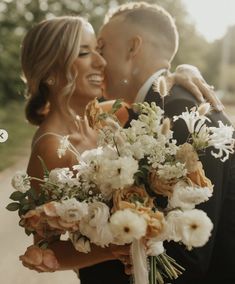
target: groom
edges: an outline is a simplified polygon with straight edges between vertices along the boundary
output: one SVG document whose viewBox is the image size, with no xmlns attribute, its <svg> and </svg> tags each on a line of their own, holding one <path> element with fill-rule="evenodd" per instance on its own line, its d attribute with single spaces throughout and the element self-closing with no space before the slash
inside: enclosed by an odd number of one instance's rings
<svg viewBox="0 0 235 284">
<path fill-rule="evenodd" d="M 129 104 L 136 102 L 155 102 L 162 107 L 162 100 L 159 95 L 152 90 L 153 81 L 167 70 L 178 49 L 178 33 L 172 17 L 161 7 L 141 2 L 121 5 L 116 12 L 108 17 L 100 32 L 98 42 L 103 56 L 107 62 L 106 72 L 107 80 L 107 92 L 110 99 L 122 98 Z M 185 273 L 172 283 L 183 284 L 199 284 L 220 283 L 227 284 L 235 283 L 235 278 L 232 271 L 235 264 L 235 238 L 231 239 L 235 234 L 230 224 L 235 213 L 235 196 L 234 192 L 235 188 L 231 173 L 235 176 L 235 164 L 231 165 L 232 159 L 224 163 L 213 157 L 208 150 L 201 159 L 207 176 L 214 185 L 213 197 L 207 202 L 199 206 L 208 214 L 214 225 L 213 231 L 209 241 L 204 247 L 195 249 L 189 252 L 182 246 L 176 243 L 165 243 L 166 252 L 186 269 Z M 81 271 L 81 277 L 82 283 L 92 283 L 94 274 L 97 282 L 102 273 L 108 278 L 112 270 L 118 272 L 110 276 L 110 281 L 99 283 L 128 283 L 128 278 L 124 275 L 119 262 L 104 263 Z M 184 89 L 179 86 L 175 86 L 170 90 L 170 95 L 164 99 L 164 107 L 166 115 L 170 117 L 182 113 L 186 107 L 191 108 L 197 104 L 196 99 Z M 177 121 L 174 128 L 175 137 L 179 143 L 183 143 L 188 134 L 185 126 Z M 225 123 L 230 124 L 222 113 L 212 111 L 210 117 L 213 126 L 217 126 L 219 119 Z M 217 259 L 221 257 L 221 268 L 212 271 L 218 264 Z M 226 267 L 223 266 L 223 260 L 226 260 Z M 135 116 L 130 115 L 130 120 Z M 220 249 L 222 254 L 218 256 Z"/>
</svg>

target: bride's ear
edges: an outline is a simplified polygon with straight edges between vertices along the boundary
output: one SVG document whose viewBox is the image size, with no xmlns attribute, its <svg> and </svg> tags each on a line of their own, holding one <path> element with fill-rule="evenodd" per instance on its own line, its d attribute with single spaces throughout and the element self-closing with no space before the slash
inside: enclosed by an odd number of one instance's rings
<svg viewBox="0 0 235 284">
<path fill-rule="evenodd" d="M 142 45 L 142 41 L 143 43 L 142 37 L 141 37 L 138 35 L 132 38 L 130 43 L 129 54 L 130 58 L 132 58 L 136 56 L 140 50 L 140 49 Z"/>
</svg>

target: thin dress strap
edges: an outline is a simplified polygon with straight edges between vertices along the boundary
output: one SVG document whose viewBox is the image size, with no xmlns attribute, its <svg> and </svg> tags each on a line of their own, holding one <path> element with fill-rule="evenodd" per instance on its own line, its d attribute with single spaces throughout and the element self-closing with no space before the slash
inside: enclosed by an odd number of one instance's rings
<svg viewBox="0 0 235 284">
<path fill-rule="evenodd" d="M 38 137 L 32 144 L 32 148 L 36 147 L 34 146 L 40 141 L 38 140 L 42 140 L 40 139 L 44 137 L 44 136 L 51 135 L 55 136 L 59 138 L 62 138 L 64 136 L 55 133 L 53 132 L 45 132 L 45 133 Z"/>
</svg>

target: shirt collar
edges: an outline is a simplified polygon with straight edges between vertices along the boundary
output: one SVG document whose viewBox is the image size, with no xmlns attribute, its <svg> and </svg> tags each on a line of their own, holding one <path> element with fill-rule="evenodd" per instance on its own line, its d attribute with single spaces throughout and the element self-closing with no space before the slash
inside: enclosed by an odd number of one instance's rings
<svg viewBox="0 0 235 284">
<path fill-rule="evenodd" d="M 165 69 L 160 69 L 148 78 L 139 90 L 136 97 L 135 102 L 136 103 L 140 103 L 144 102 L 144 100 L 148 92 L 148 91 L 152 85 L 155 80 L 165 71 L 167 70 Z"/>
</svg>

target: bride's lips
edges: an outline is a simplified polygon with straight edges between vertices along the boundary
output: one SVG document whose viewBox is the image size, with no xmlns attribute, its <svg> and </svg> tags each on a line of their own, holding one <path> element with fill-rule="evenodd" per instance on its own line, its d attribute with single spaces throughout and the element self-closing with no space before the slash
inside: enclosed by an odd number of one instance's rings
<svg viewBox="0 0 235 284">
<path fill-rule="evenodd" d="M 93 84 L 94 85 L 99 86 L 103 85 L 104 79 L 104 78 L 103 74 L 91 74 L 87 76 L 89 83 Z"/>
</svg>

